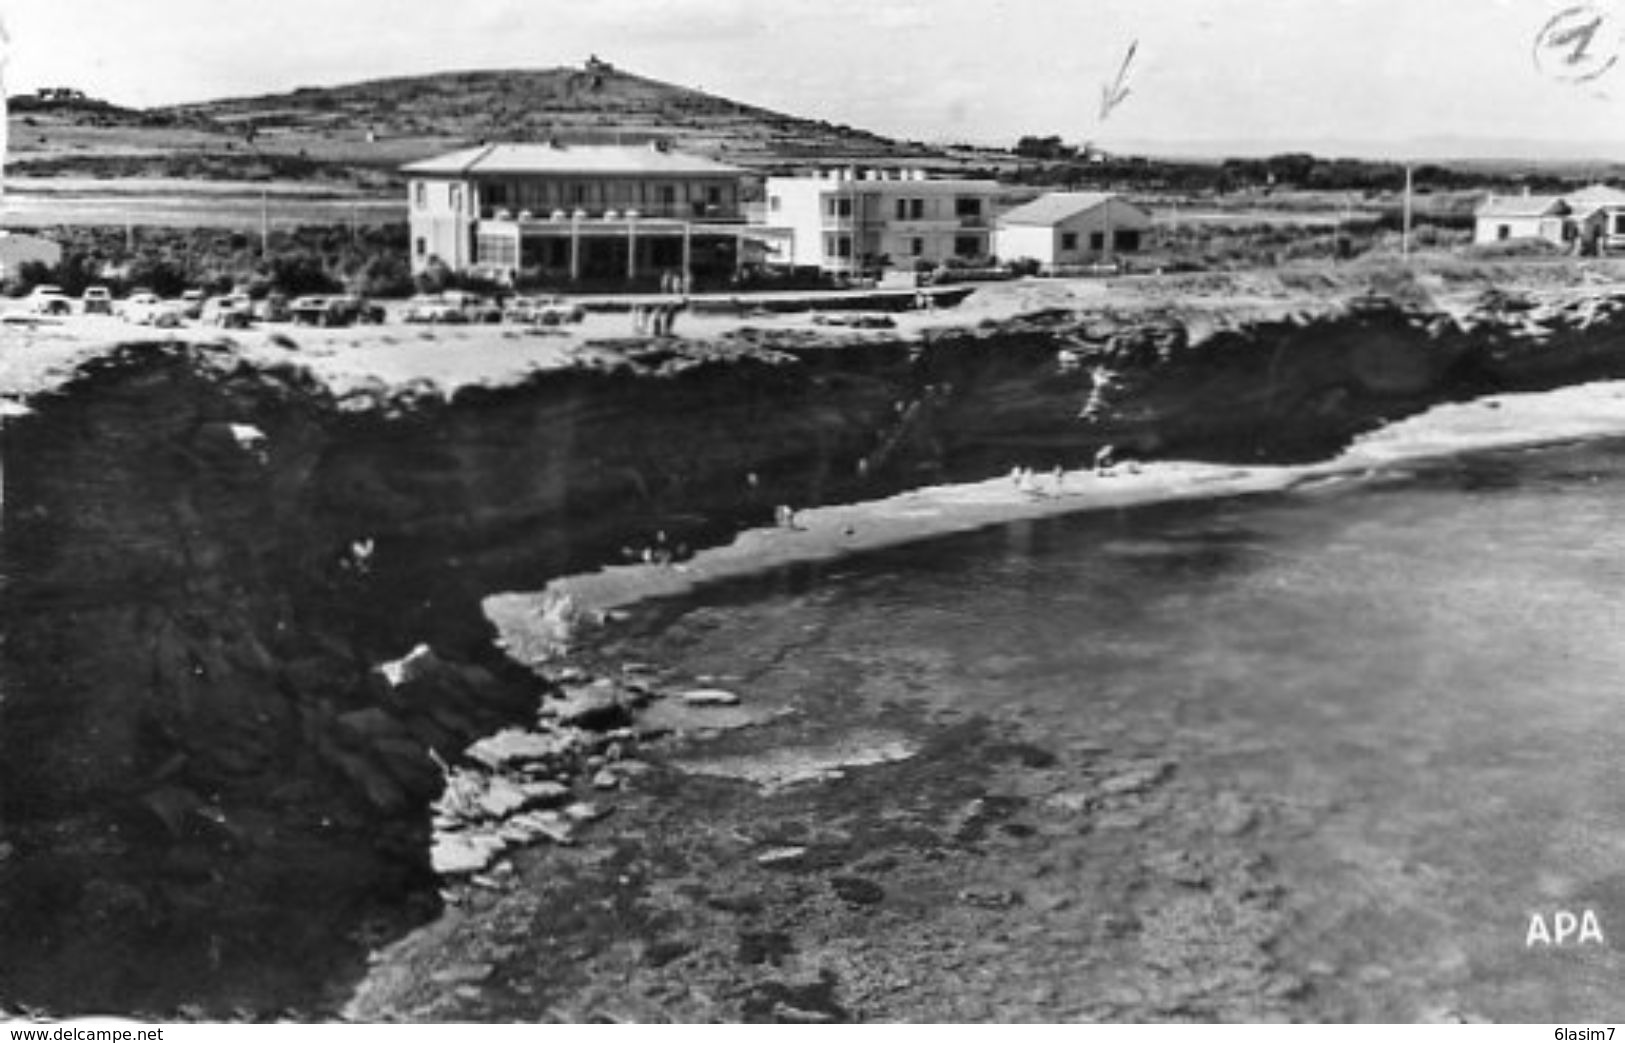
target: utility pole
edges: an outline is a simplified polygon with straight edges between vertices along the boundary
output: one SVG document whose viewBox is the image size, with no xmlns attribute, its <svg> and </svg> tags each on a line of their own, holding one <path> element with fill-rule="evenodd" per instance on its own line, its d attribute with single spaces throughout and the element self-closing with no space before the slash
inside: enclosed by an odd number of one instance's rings
<svg viewBox="0 0 1625 1043">
<path fill-rule="evenodd" d="M 1413 170 L 1411 165 L 1407 163 L 1405 181 L 1403 211 L 1402 258 L 1407 265 L 1409 262 L 1412 219 Z"/>
</svg>

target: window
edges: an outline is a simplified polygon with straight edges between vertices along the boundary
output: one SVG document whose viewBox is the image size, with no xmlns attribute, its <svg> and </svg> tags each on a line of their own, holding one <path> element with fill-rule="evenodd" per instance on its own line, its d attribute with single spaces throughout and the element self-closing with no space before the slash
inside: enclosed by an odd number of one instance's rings
<svg viewBox="0 0 1625 1043">
<path fill-rule="evenodd" d="M 845 259 L 852 257 L 852 240 L 850 236 L 840 235 L 825 235 L 825 256 Z"/>
<path fill-rule="evenodd" d="M 924 254 L 925 239 L 919 237 L 915 237 L 910 240 L 910 251 L 912 256 L 918 257 Z"/>
<path fill-rule="evenodd" d="M 425 257 L 427 254 L 427 245 L 426 238 L 422 237 L 417 237 L 415 245 L 415 252 L 417 257 Z"/>
<path fill-rule="evenodd" d="M 982 240 L 975 236 L 956 236 L 954 243 L 954 252 L 957 257 L 964 258 L 970 258 L 978 256 L 982 251 Z"/>
<path fill-rule="evenodd" d="M 769 197 L 769 210 L 772 212 L 778 212 L 781 210 L 782 202 L 780 197 L 775 195 Z"/>
<path fill-rule="evenodd" d="M 493 208 L 507 207 L 509 196 L 507 184 L 499 183 L 485 185 L 483 194 L 486 204 Z"/>
<path fill-rule="evenodd" d="M 826 198 L 826 215 L 832 217 L 851 217 L 853 211 L 851 198 L 845 196 L 839 197 L 831 196 Z"/>
<path fill-rule="evenodd" d="M 1509 225 L 1502 224 L 1497 226 L 1496 238 L 1499 240 L 1506 240 L 1510 238 L 1511 230 Z"/>
<path fill-rule="evenodd" d="M 961 218 L 981 217 L 982 213 L 982 200 L 975 197 L 956 197 L 955 204 L 955 216 Z"/>
<path fill-rule="evenodd" d="M 578 205 L 582 205 L 586 203 L 588 198 L 588 190 L 586 185 L 580 184 L 576 184 L 572 186 L 573 189 L 572 202 Z"/>
<path fill-rule="evenodd" d="M 1105 237 L 1103 232 L 1093 232 L 1090 234 L 1089 247 L 1092 252 L 1100 252 L 1104 250 L 1105 242 Z"/>
<path fill-rule="evenodd" d="M 722 191 L 720 187 L 716 186 L 707 187 L 707 203 L 711 206 L 720 206 L 722 202 Z"/>
<path fill-rule="evenodd" d="M 896 199 L 896 220 L 903 221 L 907 219 L 907 200 L 902 198 Z"/>
<path fill-rule="evenodd" d="M 1625 234 L 1625 213 L 1616 213 L 1613 219 L 1613 233 L 1617 235 Z"/>
<path fill-rule="evenodd" d="M 910 218 L 917 221 L 924 219 L 925 209 L 925 200 L 921 199 L 914 199 L 910 201 Z"/>
<path fill-rule="evenodd" d="M 1141 245 L 1141 232 L 1136 229 L 1122 229 L 1114 231 L 1114 245 L 1116 250 L 1127 252 L 1134 252 L 1139 250 Z"/>
<path fill-rule="evenodd" d="M 477 261 L 479 265 L 511 270 L 518 267 L 518 245 L 516 239 L 509 235 L 479 235 L 477 242 Z"/>
<path fill-rule="evenodd" d="M 419 209 L 424 209 L 427 205 L 427 188 L 425 182 L 419 181 L 414 183 L 415 206 Z"/>
<path fill-rule="evenodd" d="M 1061 250 L 1069 252 L 1078 250 L 1078 232 L 1063 232 L 1060 237 L 1061 241 Z"/>
</svg>

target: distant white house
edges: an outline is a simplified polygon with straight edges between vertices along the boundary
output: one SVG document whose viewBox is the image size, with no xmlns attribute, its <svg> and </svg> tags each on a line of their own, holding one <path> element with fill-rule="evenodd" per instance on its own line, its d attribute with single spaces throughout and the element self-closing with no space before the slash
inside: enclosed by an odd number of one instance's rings
<svg viewBox="0 0 1625 1043">
<path fill-rule="evenodd" d="M 1603 184 L 1595 184 L 1565 195 L 1490 195 L 1475 213 L 1475 243 L 1539 239 L 1564 247 L 1577 246 L 1585 254 L 1625 250 L 1625 191 Z"/>
<path fill-rule="evenodd" d="M 1572 209 L 1561 196 L 1523 194 L 1507 196 L 1490 195 L 1476 212 L 1474 243 L 1481 244 L 1517 240 L 1544 240 L 1561 247 L 1574 238 L 1573 225 L 1568 221 Z"/>
<path fill-rule="evenodd" d="M 61 263 L 62 247 L 55 242 L 38 236 L 0 231 L 0 283 L 15 277 L 18 266 L 30 262 L 40 262 L 53 267 Z"/>
<path fill-rule="evenodd" d="M 1141 249 L 1152 219 L 1148 213 L 1110 193 L 1086 192 L 1054 192 L 1006 212 L 998 218 L 994 239 L 994 253 L 1002 262 L 1035 261 L 1046 270 L 1100 262 Z"/>
</svg>

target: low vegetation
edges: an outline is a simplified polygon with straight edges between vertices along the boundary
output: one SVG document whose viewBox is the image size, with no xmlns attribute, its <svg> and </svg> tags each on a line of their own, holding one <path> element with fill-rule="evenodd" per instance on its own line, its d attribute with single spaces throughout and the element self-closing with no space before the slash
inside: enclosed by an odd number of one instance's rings
<svg viewBox="0 0 1625 1043">
<path fill-rule="evenodd" d="M 63 226 L 50 234 L 65 248 L 60 265 L 24 264 L 6 288 L 13 296 L 27 294 L 35 284 L 58 284 L 71 296 L 79 296 L 88 285 L 107 285 L 119 296 L 139 287 L 170 297 L 192 287 L 219 294 L 240 288 L 257 297 L 275 291 L 289 296 L 346 291 L 369 296 L 408 296 L 417 288 L 407 263 L 408 232 L 404 223 L 351 229 L 345 226 L 306 226 L 272 235 L 266 251 L 257 237 L 246 233 L 204 229 L 143 228 L 132 235 L 122 228 Z"/>
</svg>

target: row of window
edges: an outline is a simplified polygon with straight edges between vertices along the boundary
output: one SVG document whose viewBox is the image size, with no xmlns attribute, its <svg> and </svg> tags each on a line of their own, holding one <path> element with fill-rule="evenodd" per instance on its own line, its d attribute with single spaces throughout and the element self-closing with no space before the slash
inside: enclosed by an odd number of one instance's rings
<svg viewBox="0 0 1625 1043">
<path fill-rule="evenodd" d="M 848 259 L 852 257 L 853 245 L 852 237 L 848 235 L 826 234 L 824 238 L 824 253 L 827 258 Z M 956 236 L 953 241 L 953 254 L 958 257 L 967 258 L 980 256 L 986 249 L 986 238 L 978 236 Z M 910 237 L 906 241 L 908 255 L 915 257 L 923 257 L 926 253 L 926 240 L 922 237 Z"/>
<path fill-rule="evenodd" d="M 894 200 L 893 212 L 897 221 L 926 221 L 927 199 L 918 197 L 899 197 Z M 826 217 L 837 218 L 851 217 L 854 209 L 854 201 L 852 195 L 829 195 L 824 198 L 824 213 Z M 977 197 L 961 196 L 954 199 L 954 217 L 961 219 L 982 217 L 984 200 Z M 769 212 L 779 212 L 783 206 L 780 196 L 770 196 L 769 201 Z"/>
<path fill-rule="evenodd" d="M 1136 229 L 1118 229 L 1113 231 L 1113 241 L 1114 249 L 1127 252 L 1137 251 L 1141 244 L 1141 232 Z M 1076 232 L 1061 232 L 1060 241 L 1061 252 L 1070 252 L 1079 250 L 1080 235 Z M 1092 232 L 1089 236 L 1089 251 L 1100 252 L 1105 249 L 1105 234 L 1101 232 Z"/>
<path fill-rule="evenodd" d="M 557 206 L 609 206 L 630 207 L 654 205 L 671 212 L 680 204 L 693 204 L 697 214 L 708 208 L 719 208 L 725 206 L 725 193 L 722 185 L 652 184 L 644 182 L 620 183 L 588 183 L 536 182 L 522 184 L 490 183 L 482 187 L 483 204 L 489 208 L 519 207 L 541 209 Z M 472 202 L 461 183 L 452 183 L 447 186 L 449 210 L 456 213 L 472 212 Z M 429 208 L 429 181 L 416 181 L 413 186 L 414 207 L 420 210 Z"/>
</svg>

